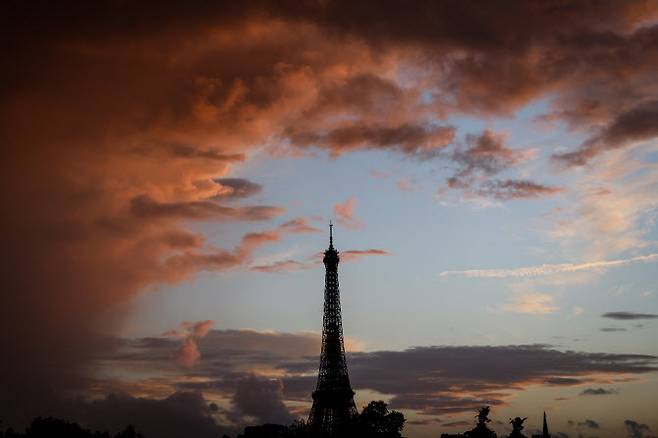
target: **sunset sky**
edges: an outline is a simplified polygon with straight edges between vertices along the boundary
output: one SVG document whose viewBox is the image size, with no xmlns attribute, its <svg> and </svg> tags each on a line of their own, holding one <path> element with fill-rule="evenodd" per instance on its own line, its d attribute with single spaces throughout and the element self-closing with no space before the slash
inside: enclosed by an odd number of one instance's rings
<svg viewBox="0 0 658 438">
<path fill-rule="evenodd" d="M 341 255 L 339 274 L 348 365 L 358 407 L 379 398 L 406 415 L 405 436 L 421 438 L 471 429 L 478 406 L 492 405 L 492 427 L 501 435 L 509 433 L 509 417 L 527 417 L 527 434 L 540 428 L 544 410 L 554 437 L 652 438 L 658 430 L 658 0 L 366 1 L 145 2 L 105 0 L 96 2 L 5 1 L 0 8 L 3 59 L 0 74 L 0 143 L 2 147 L 3 254 L 1 308 L 0 421 L 19 428 L 36 415 L 55 415 L 114 432 L 131 422 L 149 438 L 233 436 L 246 425 L 307 418 L 319 362 L 324 273 L 320 254 L 328 245 L 328 222 L 334 221 L 334 242 Z"/>
</svg>

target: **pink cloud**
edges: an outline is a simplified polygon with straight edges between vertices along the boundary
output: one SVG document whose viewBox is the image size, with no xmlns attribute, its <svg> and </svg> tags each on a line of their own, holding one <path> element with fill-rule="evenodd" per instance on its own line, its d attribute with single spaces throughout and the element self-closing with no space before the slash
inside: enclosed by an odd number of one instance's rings
<svg viewBox="0 0 658 438">
<path fill-rule="evenodd" d="M 355 229 L 359 229 L 363 228 L 363 223 L 355 217 L 354 212 L 357 201 L 356 197 L 352 197 L 342 202 L 338 203 L 333 206 L 333 211 L 336 216 L 338 222 L 342 225 L 348 228 Z"/>
<path fill-rule="evenodd" d="M 206 320 L 195 322 L 184 321 L 175 329 L 167 332 L 163 335 L 183 340 L 182 344 L 176 354 L 176 361 L 182 366 L 186 368 L 191 368 L 195 366 L 201 358 L 201 355 L 198 348 L 198 341 L 207 335 L 215 322 L 211 320 Z"/>
</svg>

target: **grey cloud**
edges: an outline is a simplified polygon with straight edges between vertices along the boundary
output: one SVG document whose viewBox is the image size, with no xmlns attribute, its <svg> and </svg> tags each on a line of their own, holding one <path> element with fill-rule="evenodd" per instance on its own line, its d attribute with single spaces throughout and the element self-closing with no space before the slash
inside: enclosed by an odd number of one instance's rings
<svg viewBox="0 0 658 438">
<path fill-rule="evenodd" d="M 624 425 L 628 434 L 628 438 L 656 438 L 651 432 L 651 430 L 649 426 L 645 424 L 639 423 L 633 420 L 627 419 L 624 421 Z"/>
<path fill-rule="evenodd" d="M 600 329 L 601 332 L 607 332 L 611 333 L 616 332 L 626 332 L 627 330 L 626 328 L 612 327 L 605 327 Z"/>
<path fill-rule="evenodd" d="M 614 389 L 596 388 L 587 388 L 581 392 L 580 395 L 595 395 L 593 396 L 602 395 L 609 395 L 618 394 L 618 390 Z"/>
<path fill-rule="evenodd" d="M 232 399 L 233 406 L 237 412 L 244 416 L 254 417 L 258 423 L 268 423 L 287 424 L 292 422 L 295 418 L 289 411 L 283 402 L 283 397 L 282 384 L 280 380 L 257 377 L 252 375 L 239 381 Z"/>
<path fill-rule="evenodd" d="M 589 419 L 585 419 L 583 422 L 579 422 L 578 425 L 579 426 L 585 427 L 593 429 L 599 429 L 600 427 L 599 423 L 593 420 Z"/>
<path fill-rule="evenodd" d="M 263 186 L 243 178 L 217 178 L 212 181 L 214 181 L 222 186 L 225 190 L 221 191 L 216 197 L 220 199 L 225 198 L 245 198 L 262 192 Z"/>
<path fill-rule="evenodd" d="M 622 311 L 616 312 L 608 312 L 603 314 L 602 317 L 607 318 L 618 320 L 628 320 L 651 319 L 658 319 L 658 314 L 639 313 Z"/>
<path fill-rule="evenodd" d="M 515 345 L 509 346 L 454 346 L 418 347 L 400 351 L 348 352 L 348 362 L 352 384 L 356 390 L 372 390 L 392 396 L 391 405 L 399 409 L 412 409 L 431 414 L 467 412 L 482 404 L 504 405 L 511 392 L 522 390 L 528 385 L 574 385 L 595 380 L 597 375 L 640 374 L 658 371 L 658 356 L 636 354 L 613 354 L 567 351 L 560 351 L 546 345 Z M 281 392 L 284 400 L 308 401 L 316 378 L 320 341 L 319 334 L 289 333 L 265 333 L 243 330 L 212 330 L 198 344 L 203 359 L 191 375 L 204 377 L 203 381 L 178 382 L 180 389 L 212 389 L 231 396 L 236 389 L 238 380 L 246 379 L 246 387 L 259 386 L 268 387 L 267 391 Z M 114 368 L 123 362 L 156 367 L 176 349 L 177 344 L 155 338 L 147 338 L 129 344 L 131 348 L 111 364 Z M 281 374 L 280 388 L 269 387 L 270 383 L 252 382 L 248 379 L 255 368 L 275 370 Z M 584 394 L 599 394 L 599 389 L 584 390 Z"/>
<path fill-rule="evenodd" d="M 170 438 L 178 438 L 190 436 L 201 438 L 215 438 L 225 433 L 236 433 L 234 429 L 218 424 L 212 415 L 216 409 L 207 402 L 199 392 L 177 392 L 166 398 L 161 399 L 134 397 L 126 395 L 110 395 L 105 398 L 88 402 L 77 400 L 63 406 L 57 414 L 65 416 L 97 429 L 115 432 L 125 428 L 126 424 L 133 424 L 135 428 L 147 437 Z"/>
<path fill-rule="evenodd" d="M 487 129 L 479 135 L 467 135 L 466 140 L 468 147 L 464 149 L 456 149 L 450 158 L 459 165 L 454 175 L 448 178 L 447 182 L 448 188 L 465 190 L 481 196 L 501 200 L 528 199 L 554 194 L 562 190 L 561 188 L 547 186 L 527 180 L 504 179 L 506 180 L 491 179 L 491 177 L 509 169 L 526 160 L 529 154 L 525 151 L 508 148 L 505 144 L 505 135 L 496 133 Z"/>
</svg>

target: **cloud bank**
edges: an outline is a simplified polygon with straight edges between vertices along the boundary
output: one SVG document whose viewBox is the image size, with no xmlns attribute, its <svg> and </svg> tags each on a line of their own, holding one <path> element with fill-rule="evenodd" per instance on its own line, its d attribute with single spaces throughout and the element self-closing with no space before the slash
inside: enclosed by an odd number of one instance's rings
<svg viewBox="0 0 658 438">
<path fill-rule="evenodd" d="M 511 269 L 481 269 L 454 271 L 443 271 L 438 275 L 442 277 L 453 276 L 462 276 L 472 278 L 521 278 L 542 276 L 583 271 L 598 270 L 624 266 L 634 263 L 645 262 L 645 263 L 658 261 L 658 254 L 653 253 L 647 255 L 634 257 L 626 259 L 596 261 L 576 264 L 572 263 L 554 264 L 549 264 Z"/>
</svg>

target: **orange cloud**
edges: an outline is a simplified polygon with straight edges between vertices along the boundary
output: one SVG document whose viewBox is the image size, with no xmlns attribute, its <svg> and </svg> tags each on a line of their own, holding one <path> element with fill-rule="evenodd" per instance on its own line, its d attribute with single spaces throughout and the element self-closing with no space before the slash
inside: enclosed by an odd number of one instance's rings
<svg viewBox="0 0 658 438">
<path fill-rule="evenodd" d="M 368 249 L 366 250 L 354 250 L 340 251 L 340 255 L 341 261 L 353 261 L 365 256 L 369 256 L 373 255 L 377 256 L 386 255 L 391 255 L 391 253 L 387 251 L 380 249 Z"/>
<path fill-rule="evenodd" d="M 169 336 L 181 339 L 183 343 L 177 352 L 176 359 L 180 365 L 187 368 L 191 368 L 200 360 L 201 356 L 198 347 L 198 341 L 207 335 L 215 322 L 211 320 L 206 320 L 193 323 L 185 321 L 180 324 L 178 328 L 165 333 L 165 336 Z"/>
<path fill-rule="evenodd" d="M 337 218 L 337 221 L 342 225 L 349 228 L 355 229 L 359 229 L 363 227 L 363 223 L 357 219 L 354 214 L 354 210 L 357 202 L 356 198 L 352 197 L 342 202 L 333 205 L 333 211 Z"/>
</svg>

